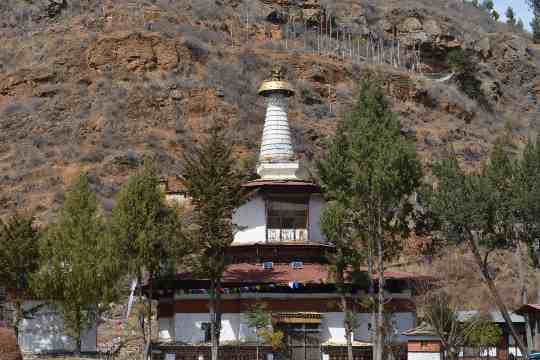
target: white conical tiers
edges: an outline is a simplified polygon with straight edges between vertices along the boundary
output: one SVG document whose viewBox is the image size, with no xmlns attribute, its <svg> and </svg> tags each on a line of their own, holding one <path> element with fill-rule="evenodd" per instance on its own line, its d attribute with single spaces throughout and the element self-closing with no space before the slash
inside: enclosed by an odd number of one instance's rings
<svg viewBox="0 0 540 360">
<path fill-rule="evenodd" d="M 264 128 L 260 155 L 259 159 L 261 163 L 277 163 L 290 162 L 294 160 L 294 155 L 288 121 L 287 110 L 288 102 L 286 97 L 283 94 L 275 92 L 267 97 L 267 108 Z"/>
<path fill-rule="evenodd" d="M 288 97 L 281 92 L 277 91 L 267 93 L 267 109 L 258 168 L 257 172 L 263 180 L 300 180 L 305 178 L 305 174 L 298 161 L 295 161 L 295 156 L 292 144 L 287 112 L 288 102 Z"/>
</svg>

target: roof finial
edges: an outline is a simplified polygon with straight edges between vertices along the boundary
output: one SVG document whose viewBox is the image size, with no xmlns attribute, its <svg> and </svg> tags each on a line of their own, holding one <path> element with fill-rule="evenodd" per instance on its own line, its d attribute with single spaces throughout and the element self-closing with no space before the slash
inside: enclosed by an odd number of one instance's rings
<svg viewBox="0 0 540 360">
<path fill-rule="evenodd" d="M 271 81 L 282 81 L 284 78 L 284 69 L 282 65 L 278 64 L 274 64 L 272 68 L 271 75 Z"/>
<path fill-rule="evenodd" d="M 280 64 L 274 64 L 270 74 L 270 78 L 264 81 L 259 89 L 258 93 L 262 96 L 267 97 L 273 93 L 280 93 L 288 97 L 293 96 L 295 92 L 292 86 L 285 78 L 285 68 Z"/>
</svg>

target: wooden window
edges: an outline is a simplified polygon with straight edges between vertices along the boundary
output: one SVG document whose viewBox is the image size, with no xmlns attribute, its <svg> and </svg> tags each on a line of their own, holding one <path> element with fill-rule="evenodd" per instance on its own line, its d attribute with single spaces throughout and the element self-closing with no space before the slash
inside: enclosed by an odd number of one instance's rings
<svg viewBox="0 0 540 360">
<path fill-rule="evenodd" d="M 320 360 L 321 355 L 320 350 L 321 345 L 319 324 L 290 324 L 278 323 L 277 328 L 284 333 L 285 337 L 284 340 L 289 356 L 288 358 L 292 360 Z"/>
<path fill-rule="evenodd" d="M 309 198 L 304 196 L 297 196 L 291 195 L 289 196 L 273 196 L 268 198 L 267 203 L 267 238 L 268 242 L 283 242 L 308 241 L 308 226 Z"/>
</svg>

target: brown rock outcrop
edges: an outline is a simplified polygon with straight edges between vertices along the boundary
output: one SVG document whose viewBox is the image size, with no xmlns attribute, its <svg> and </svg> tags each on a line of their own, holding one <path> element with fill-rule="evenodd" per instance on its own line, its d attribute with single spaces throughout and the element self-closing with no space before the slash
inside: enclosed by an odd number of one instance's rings
<svg viewBox="0 0 540 360">
<path fill-rule="evenodd" d="M 153 33 L 125 32 L 121 32 L 100 38 L 89 48 L 87 56 L 89 67 L 100 71 L 104 71 L 110 67 L 119 67 L 131 72 L 137 72 L 150 71 L 158 68 L 162 70 L 169 70 L 175 68 L 183 57 L 184 62 L 189 55 L 189 52 L 181 47 L 176 41 L 162 38 L 159 34 Z"/>
</svg>

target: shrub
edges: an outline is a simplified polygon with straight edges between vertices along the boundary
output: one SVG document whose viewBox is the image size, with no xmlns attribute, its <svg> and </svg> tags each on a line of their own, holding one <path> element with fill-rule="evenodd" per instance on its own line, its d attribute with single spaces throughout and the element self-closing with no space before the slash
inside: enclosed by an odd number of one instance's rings
<svg viewBox="0 0 540 360">
<path fill-rule="evenodd" d="M 487 106 L 487 101 L 481 89 L 481 81 L 476 77 L 477 69 L 475 59 L 471 54 L 467 54 L 461 49 L 451 50 L 448 54 L 447 62 L 450 69 L 456 74 L 455 78 L 461 91 L 471 98 L 477 100 L 482 106 Z"/>
<path fill-rule="evenodd" d="M 447 61 L 450 68 L 453 72 L 459 73 L 465 70 L 467 63 L 467 62 L 464 51 L 461 49 L 456 49 L 449 52 L 447 57 Z"/>
<path fill-rule="evenodd" d="M 185 39 L 184 44 L 190 51 L 193 60 L 200 62 L 206 62 L 209 54 L 209 50 L 207 48 L 199 39 L 193 37 L 189 37 Z"/>
</svg>

